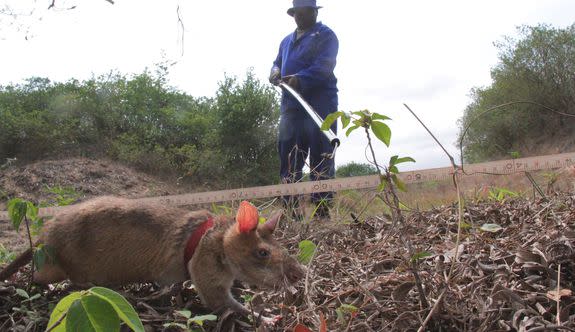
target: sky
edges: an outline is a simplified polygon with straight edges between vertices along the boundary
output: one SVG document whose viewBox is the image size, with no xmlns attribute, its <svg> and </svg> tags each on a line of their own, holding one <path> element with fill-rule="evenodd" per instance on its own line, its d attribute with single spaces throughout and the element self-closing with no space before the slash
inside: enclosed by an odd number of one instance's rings
<svg viewBox="0 0 575 332">
<path fill-rule="evenodd" d="M 410 156 L 417 161 L 413 164 L 403 164 L 400 171 L 449 166 L 449 159 L 404 106 L 408 105 L 431 130 L 450 153 L 459 161 L 457 146 L 458 120 L 471 100 L 470 93 L 473 87 L 485 87 L 491 84 L 490 71 L 498 62 L 498 50 L 494 45 L 506 36 L 517 37 L 517 26 L 545 24 L 562 29 L 575 23 L 575 0 L 436 0 L 371 1 L 317 0 L 320 10 L 318 19 L 335 31 L 340 43 L 336 73 L 338 80 L 340 110 L 350 112 L 365 109 L 392 117 L 388 124 L 393 132 L 390 148 L 376 141 L 376 158 L 385 164 L 391 155 Z M 282 38 L 295 29 L 294 19 L 286 14 L 292 0 L 208 0 L 115 0 L 113 5 L 104 0 L 56 0 L 54 8 L 47 10 L 52 0 L 0 0 L 0 85 L 19 83 L 30 77 L 46 77 L 54 81 L 65 81 L 73 78 L 83 80 L 115 70 L 125 74 L 138 74 L 164 60 L 171 64 L 169 79 L 170 85 L 195 97 L 212 96 L 225 75 L 243 78 L 249 69 L 265 83 Z M 339 131 L 341 145 L 335 158 L 338 166 L 351 162 L 367 163 L 367 140 L 363 132 L 357 131 L 346 137 L 344 129 Z M 7 9 L 19 14 L 16 19 L 6 14 Z"/>
</svg>

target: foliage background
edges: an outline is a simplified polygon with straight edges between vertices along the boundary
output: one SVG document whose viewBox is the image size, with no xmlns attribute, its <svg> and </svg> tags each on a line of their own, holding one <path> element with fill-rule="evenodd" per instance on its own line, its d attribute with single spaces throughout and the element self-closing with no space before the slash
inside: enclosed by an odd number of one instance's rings
<svg viewBox="0 0 575 332">
<path fill-rule="evenodd" d="M 25 162 L 71 156 L 107 157 L 148 172 L 170 176 L 175 175 L 189 182 L 221 186 L 245 186 L 247 178 L 254 185 L 274 183 L 278 166 L 276 150 L 276 137 L 279 112 L 276 93 L 271 87 L 261 84 L 249 71 L 243 80 L 233 77 L 225 77 L 213 98 L 195 98 L 166 85 L 166 69 L 159 66 L 156 73 L 147 72 L 129 77 L 115 72 L 80 82 L 76 80 L 58 83 L 45 78 L 30 78 L 25 83 L 0 87 L 0 159 L 15 158 Z"/>
<path fill-rule="evenodd" d="M 553 28 L 546 25 L 518 27 L 520 37 L 518 39 L 506 38 L 495 46 L 499 49 L 499 63 L 491 70 L 492 84 L 487 87 L 476 87 L 471 92 L 472 102 L 465 110 L 464 115 L 459 121 L 460 132 L 459 138 L 462 142 L 464 160 L 470 163 L 503 158 L 509 158 L 510 153 L 515 151 L 524 156 L 573 150 L 575 143 L 575 24 L 563 29 Z M 489 112 L 473 121 L 482 113 L 493 107 L 507 103 L 525 101 L 541 104 L 517 103 Z M 572 116 L 562 116 L 548 110 L 541 105 Z M 463 136 L 464 130 L 470 125 L 467 135 Z"/>
</svg>

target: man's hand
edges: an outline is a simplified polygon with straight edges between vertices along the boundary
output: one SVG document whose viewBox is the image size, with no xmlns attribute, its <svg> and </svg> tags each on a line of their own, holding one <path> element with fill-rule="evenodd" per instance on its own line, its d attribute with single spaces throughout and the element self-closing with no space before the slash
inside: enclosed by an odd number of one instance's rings
<svg viewBox="0 0 575 332">
<path fill-rule="evenodd" d="M 280 68 L 274 66 L 271 70 L 269 78 L 269 82 L 274 85 L 278 85 L 280 81 L 280 74 L 281 76 Z"/>
<path fill-rule="evenodd" d="M 292 75 L 290 76 L 286 76 L 282 78 L 282 80 L 295 90 L 298 90 L 299 86 L 299 81 L 297 77 L 298 76 Z"/>
</svg>

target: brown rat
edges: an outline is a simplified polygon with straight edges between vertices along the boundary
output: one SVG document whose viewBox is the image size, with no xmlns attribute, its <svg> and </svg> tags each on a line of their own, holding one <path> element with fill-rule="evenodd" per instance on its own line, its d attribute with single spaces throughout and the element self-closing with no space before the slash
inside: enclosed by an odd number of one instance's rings
<svg viewBox="0 0 575 332">
<path fill-rule="evenodd" d="M 230 217 L 214 216 L 207 211 L 194 211 L 134 200 L 112 197 L 99 197 L 74 206 L 61 212 L 45 224 L 38 242 L 50 247 L 54 254 L 54 261 L 47 263 L 34 274 L 34 282 L 46 284 L 68 279 L 77 284 L 118 285 L 136 282 L 157 282 L 161 284 L 170 284 L 191 279 L 194 284 L 203 303 L 213 310 L 228 308 L 245 315 L 251 313 L 231 296 L 230 289 L 235 279 L 264 287 L 272 287 L 295 282 L 303 277 L 303 267 L 282 248 L 272 235 L 281 214 L 276 214 L 260 225 L 257 209 L 248 202 L 241 202 L 235 221 Z M 0 273 L 0 280 L 4 280 L 29 261 L 32 255 L 29 249 Z"/>
</svg>

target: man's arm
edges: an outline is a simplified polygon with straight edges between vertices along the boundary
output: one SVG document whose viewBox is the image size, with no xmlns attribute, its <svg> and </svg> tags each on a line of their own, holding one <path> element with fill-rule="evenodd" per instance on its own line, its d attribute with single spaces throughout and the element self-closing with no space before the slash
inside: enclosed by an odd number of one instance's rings
<svg viewBox="0 0 575 332">
<path fill-rule="evenodd" d="M 313 62 L 310 66 L 296 74 L 300 90 L 303 92 L 321 85 L 331 78 L 335 67 L 339 44 L 337 37 L 332 31 L 324 33 L 319 42 L 318 49 L 319 50 Z"/>
<path fill-rule="evenodd" d="M 273 63 L 273 65 L 270 71 L 269 82 L 275 85 L 279 84 L 279 82 L 281 79 L 282 54 L 282 48 L 283 42 L 282 42 L 279 49 L 278 54 L 276 58 Z"/>
</svg>

